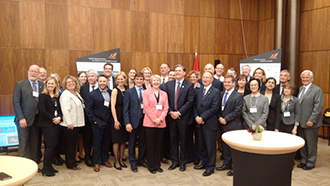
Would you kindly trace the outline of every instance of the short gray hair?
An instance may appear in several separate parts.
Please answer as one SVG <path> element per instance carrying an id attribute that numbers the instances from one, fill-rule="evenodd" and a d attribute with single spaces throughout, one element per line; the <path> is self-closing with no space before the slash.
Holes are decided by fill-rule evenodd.
<path id="1" fill-rule="evenodd" d="M 91 69 L 87 71 L 87 75 L 91 73 L 96 74 L 94 75 L 98 76 L 98 72 L 96 70 L 92 69 Z"/>
<path id="2" fill-rule="evenodd" d="M 311 73 L 310 74 L 311 79 L 315 80 L 314 79 L 314 76 L 312 71 L 310 70 L 305 70 L 301 73 L 300 77 L 302 78 L 302 75 L 307 72 Z"/>
<path id="3" fill-rule="evenodd" d="M 290 74 L 290 72 L 286 69 L 284 69 L 280 72 L 284 72 L 288 73 L 288 76 L 291 77 Z"/>

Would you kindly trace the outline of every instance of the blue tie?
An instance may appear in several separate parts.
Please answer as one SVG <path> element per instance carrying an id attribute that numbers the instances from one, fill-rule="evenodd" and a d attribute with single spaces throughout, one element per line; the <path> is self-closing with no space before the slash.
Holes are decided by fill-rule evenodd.
<path id="1" fill-rule="evenodd" d="M 142 92 L 142 88 L 139 88 L 139 92 L 140 98 L 139 96 L 140 100 L 141 105 L 143 102 Z M 143 109 L 141 108 L 140 114 L 140 118 L 142 118 L 143 114 Z"/>
<path id="2" fill-rule="evenodd" d="M 227 105 L 226 104 L 228 92 L 226 92 L 225 95 L 223 103 L 223 106 Z"/>

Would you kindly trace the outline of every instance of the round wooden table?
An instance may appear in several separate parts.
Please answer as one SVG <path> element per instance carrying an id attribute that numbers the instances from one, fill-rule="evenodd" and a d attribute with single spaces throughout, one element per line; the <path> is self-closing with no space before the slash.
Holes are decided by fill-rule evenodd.
<path id="1" fill-rule="evenodd" d="M 246 130 L 236 130 L 224 133 L 222 136 L 223 141 L 227 143 L 231 148 L 234 170 L 234 186 L 265 186 L 263 185 L 272 186 L 279 186 L 277 185 L 286 186 L 291 185 L 292 170 L 294 165 L 294 158 L 295 152 L 305 144 L 305 141 L 300 137 L 286 133 L 269 131 L 263 131 L 262 138 L 260 141 L 253 140 L 251 133 Z"/>
<path id="2" fill-rule="evenodd" d="M 13 156 L 1 155 L 0 158 L 0 172 L 3 172 L 11 176 L 13 178 L 4 181 L 0 181 L 0 186 L 10 185 L 11 186 L 16 185 L 23 185 L 30 181 L 36 174 L 38 170 L 38 165 L 33 161 L 29 159 L 21 157 Z"/>

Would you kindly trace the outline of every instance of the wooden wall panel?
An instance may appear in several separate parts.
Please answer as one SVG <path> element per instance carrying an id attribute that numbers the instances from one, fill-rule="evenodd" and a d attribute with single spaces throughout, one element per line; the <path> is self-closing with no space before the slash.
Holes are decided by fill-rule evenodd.
<path id="1" fill-rule="evenodd" d="M 20 2 L 20 25 L 21 25 L 20 29 L 21 47 L 26 48 L 45 48 L 45 7 L 43 3 L 29 2 Z"/>
<path id="2" fill-rule="evenodd" d="M 69 74 L 76 76 L 77 76 L 77 70 L 76 63 L 76 59 L 84 56 L 91 55 L 91 52 L 86 50 L 70 50 L 69 53 Z"/>
<path id="3" fill-rule="evenodd" d="M 203 73 L 204 73 L 204 69 L 205 65 L 209 63 L 213 65 L 214 65 L 215 56 L 212 54 L 200 54 L 198 55 L 200 68 L 201 72 L 203 72 L 201 73 L 201 77 L 202 77 L 202 73 Z"/>
<path id="4" fill-rule="evenodd" d="M 165 32 L 166 24 L 165 17 L 167 17 L 163 14 L 150 13 L 150 52 L 167 52 L 167 41 L 166 37 L 167 35 Z"/>
<path id="5" fill-rule="evenodd" d="M 330 1 L 328 0 L 315 0 L 314 3 L 314 9 L 322 8 L 325 7 L 329 7 L 330 5 Z"/>
<path id="6" fill-rule="evenodd" d="M 167 54 L 165 53 L 150 53 L 150 65 L 149 67 L 153 70 L 153 74 L 156 74 L 160 75 L 160 65 L 163 63 L 167 63 Z"/>
<path id="7" fill-rule="evenodd" d="M 167 41 L 167 47 L 168 53 L 183 53 L 184 49 L 183 43 L 184 39 L 184 16 L 172 15 L 166 15 L 166 23 L 167 27 L 166 29 L 167 37 L 166 35 Z"/>
<path id="8" fill-rule="evenodd" d="M 201 7 L 200 8 L 201 1 L 204 1 L 202 0 L 184 0 L 184 13 L 185 15 L 198 16 L 200 15 L 200 11 Z"/>
<path id="9" fill-rule="evenodd" d="M 167 0 L 167 13 L 170 14 L 176 14 L 183 15 L 184 13 L 184 0 Z"/>
<path id="10" fill-rule="evenodd" d="M 20 36 L 19 38 L 20 32 L 20 22 L 19 14 L 16 13 L 19 12 L 19 2 L 7 1 L 1 1 L 0 4 L 0 10 L 1 14 L 0 19 L 0 30 L 0 47 L 19 47 L 20 45 Z"/>
<path id="11" fill-rule="evenodd" d="M 226 74 L 227 70 L 229 67 L 228 68 L 229 62 L 229 55 L 215 55 L 215 60 L 220 60 L 220 63 L 224 65 L 224 74 Z"/>
<path id="12" fill-rule="evenodd" d="M 68 40 L 69 42 L 68 23 L 68 10 L 66 5 L 52 4 L 45 4 L 46 24 L 46 48 L 55 48 L 68 49 L 69 45 Z"/>
<path id="13" fill-rule="evenodd" d="M 25 71 L 27 73 L 28 69 L 31 65 L 35 64 L 42 67 L 43 66 L 45 66 L 45 50 L 43 49 L 22 49 L 21 52 L 21 64 L 20 62 L 22 68 L 21 69 L 17 69 L 17 71 L 22 70 L 23 75 Z M 27 74 L 24 74 L 22 79 L 23 79 L 27 78 Z"/>
<path id="14" fill-rule="evenodd" d="M 112 27 L 117 29 L 112 29 L 111 35 L 112 47 L 110 48 L 121 48 L 121 51 L 131 51 L 131 13 L 130 11 L 116 10 L 111 10 L 112 24 L 111 22 Z"/>
<path id="15" fill-rule="evenodd" d="M 300 1 L 300 7 L 301 11 L 306 11 L 314 9 L 314 0 L 302 0 L 304 1 Z"/>
<path id="16" fill-rule="evenodd" d="M 179 53 L 168 53 L 167 56 L 167 62 L 173 70 L 174 70 L 174 69 L 177 64 L 181 64 L 185 66 L 186 67 L 187 62 L 185 62 L 184 55 L 181 53 L 177 54 Z"/>
<path id="17" fill-rule="evenodd" d="M 309 11 L 305 12 L 302 12 L 300 15 L 300 27 L 299 32 L 300 30 L 299 37 L 299 51 L 312 51 L 313 49 L 313 23 L 314 11 Z"/>
<path id="18" fill-rule="evenodd" d="M 184 65 L 186 68 L 186 70 L 187 74 L 190 70 L 194 70 L 193 69 L 195 58 L 195 54 L 191 53 L 189 54 L 185 53 L 187 54 L 183 54 L 183 59 Z M 170 66 L 172 70 L 173 68 L 173 71 L 175 66 Z"/>
<path id="19" fill-rule="evenodd" d="M 121 70 L 125 72 L 127 75 L 130 68 L 136 68 L 135 64 L 132 63 L 132 56 L 130 52 L 121 52 Z"/>
<path id="20" fill-rule="evenodd" d="M 0 95 L 0 114 L 1 116 L 6 115 L 15 115 L 14 109 L 13 108 L 12 99 L 12 95 Z"/>
<path id="21" fill-rule="evenodd" d="M 243 16 L 244 21 L 245 20 L 253 20 L 258 21 L 259 19 L 259 15 L 258 17 L 259 11 L 259 0 L 245 0 L 240 2 L 243 4 L 241 4 Z M 233 0 L 235 1 L 231 0 L 230 3 L 230 18 L 233 19 L 241 19 L 240 8 L 239 1 Z"/>
<path id="22" fill-rule="evenodd" d="M 91 5 L 91 1 L 95 1 L 93 0 L 68 0 L 68 4 L 71 5 L 87 6 L 90 6 Z"/>
<path id="23" fill-rule="evenodd" d="M 91 19 L 90 8 L 88 7 L 73 6 L 69 6 L 68 11 L 69 34 L 69 49 L 80 50 L 89 50 L 91 47 Z"/>
<path id="24" fill-rule="evenodd" d="M 230 35 L 230 20 L 228 19 L 215 19 L 215 51 L 213 51 L 217 54 L 228 54 L 229 52 L 229 48 L 231 40 Z"/>
<path id="25" fill-rule="evenodd" d="M 296 81 L 298 81 L 298 85 L 296 85 L 300 87 L 302 84 L 300 78 L 300 73 L 305 70 L 309 70 L 313 71 L 313 52 L 301 52 L 303 53 L 299 53 L 299 57 L 298 74 L 299 80 Z"/>
<path id="26" fill-rule="evenodd" d="M 197 51 L 199 54 L 200 50 L 199 45 L 199 40 L 200 32 L 198 28 L 200 27 L 200 19 L 199 17 L 185 16 L 184 19 L 184 52 L 187 53 L 195 53 L 195 49 L 197 46 Z"/>
<path id="27" fill-rule="evenodd" d="M 149 11 L 149 0 L 131 0 L 131 10 L 138 11 Z"/>
<path id="28" fill-rule="evenodd" d="M 232 67 L 236 69 L 239 73 L 240 69 L 240 60 L 244 59 L 245 57 L 246 59 L 245 55 L 229 55 L 229 59 L 227 67 L 228 67 L 227 69 Z"/>
<path id="29" fill-rule="evenodd" d="M 129 10 L 130 8 L 130 0 L 112 0 L 112 8 L 115 9 L 124 9 Z"/>
<path id="30" fill-rule="evenodd" d="M 242 31 L 241 26 L 241 21 L 237 20 L 230 20 L 230 27 L 229 29 L 231 41 L 229 44 L 229 54 L 243 54 L 244 52 L 244 47 Z"/>
<path id="31" fill-rule="evenodd" d="M 258 48 L 257 53 L 260 54 L 273 50 L 274 50 L 274 40 L 275 35 L 274 30 L 274 19 L 267 19 L 269 20 L 264 20 L 259 22 L 259 28 L 258 35 L 254 34 L 255 35 L 258 37 Z M 252 32 L 251 34 L 254 32 L 252 31 L 250 32 Z"/>
<path id="32" fill-rule="evenodd" d="M 68 0 L 45 0 L 45 3 L 49 3 L 62 4 L 68 4 Z"/>
<path id="33" fill-rule="evenodd" d="M 46 50 L 46 62 L 45 66 L 48 72 L 48 76 L 51 72 L 56 72 L 61 77 L 61 81 L 66 75 L 70 74 L 69 55 L 69 51 L 67 50 Z"/>
<path id="34" fill-rule="evenodd" d="M 20 65 L 19 66 L 20 58 L 20 51 L 19 49 L 15 49 L 3 48 L 4 49 L 0 49 L 0 73 L 2 77 L 0 79 L 0 84 L 2 88 L 0 90 L 0 95 L 8 95 L 13 93 L 15 82 L 22 80 L 26 76 L 27 78 L 27 71 L 22 71 L 22 69 Z"/>
<path id="35" fill-rule="evenodd" d="M 329 8 L 325 8 L 314 10 L 313 29 L 313 39 L 313 50 L 326 50 L 330 49 L 330 24 L 330 18 L 329 20 L 330 14 L 330 6 Z"/>
<path id="36" fill-rule="evenodd" d="M 92 50 L 99 50 L 106 51 L 111 49 L 111 33 L 113 29 L 112 30 L 111 21 L 111 14 L 110 9 L 98 8 L 91 8 L 91 24 L 92 30 L 91 28 L 92 34 L 91 42 L 92 46 Z"/>
<path id="37" fill-rule="evenodd" d="M 330 51 L 316 51 L 318 52 L 313 52 L 313 72 L 315 77 L 313 83 L 318 86 L 322 89 L 324 93 L 329 93 L 329 89 L 330 83 L 329 79 L 330 75 L 329 71 L 330 69 Z"/>
<path id="38" fill-rule="evenodd" d="M 92 7 L 107 8 L 111 8 L 111 0 L 92 0 L 91 3 L 92 1 L 91 5 Z"/>
<path id="39" fill-rule="evenodd" d="M 139 73 L 144 67 L 149 67 L 150 65 L 150 53 L 142 52 L 132 52 L 132 65 L 133 63 L 135 67 L 132 68 L 136 68 Z"/>
<path id="40" fill-rule="evenodd" d="M 266 1 L 263 0 L 259 1 L 259 21 L 273 18 L 275 17 L 276 5 L 276 1 L 274 0 L 268 0 Z"/>
<path id="41" fill-rule="evenodd" d="M 201 53 L 214 53 L 214 43 L 215 36 L 214 38 L 215 32 L 215 18 L 202 18 L 201 16 L 200 21 L 200 37 L 199 48 Z"/>
<path id="42" fill-rule="evenodd" d="M 221 18 L 225 18 L 229 19 L 230 17 L 230 0 L 216 0 L 215 3 L 215 17 Z"/>
<path id="43" fill-rule="evenodd" d="M 145 52 L 150 51 L 150 32 L 149 17 L 149 13 L 143 12 L 132 12 L 132 38 L 132 46 L 131 50 L 134 51 L 140 51 Z"/>
<path id="44" fill-rule="evenodd" d="M 149 12 L 152 12 L 165 14 L 167 9 L 167 1 L 161 0 L 149 0 Z"/>
<path id="45" fill-rule="evenodd" d="M 200 3 L 200 16 L 213 17 L 215 17 L 215 0 L 202 0 Z"/>

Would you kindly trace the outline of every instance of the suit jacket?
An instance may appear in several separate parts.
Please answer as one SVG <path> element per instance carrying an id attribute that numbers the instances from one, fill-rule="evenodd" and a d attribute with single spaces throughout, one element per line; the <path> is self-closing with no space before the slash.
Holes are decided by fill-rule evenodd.
<path id="1" fill-rule="evenodd" d="M 40 116 L 39 118 L 38 127 L 50 127 L 59 126 L 52 122 L 53 118 L 55 118 L 55 109 L 57 112 L 57 117 L 61 117 L 62 119 L 62 113 L 59 101 L 59 98 L 54 98 L 56 103 L 56 104 L 51 100 L 54 99 L 49 96 L 51 95 L 44 94 L 40 94 L 39 99 L 39 110 L 41 118 Z"/>
<path id="2" fill-rule="evenodd" d="M 183 125 L 188 125 L 193 124 L 194 121 L 193 116 L 193 111 L 194 91 L 194 84 L 184 79 L 182 83 L 180 91 L 178 96 L 177 105 L 178 110 L 176 110 L 181 113 L 180 119 L 177 119 L 178 122 Z M 166 85 L 165 92 L 166 92 L 168 96 L 169 106 L 169 112 L 171 112 L 176 111 L 175 108 L 175 98 L 176 80 L 174 81 L 170 81 L 166 83 Z"/>
<path id="3" fill-rule="evenodd" d="M 266 123 L 267 121 L 267 126 L 270 125 L 275 126 L 279 126 L 281 119 L 281 115 L 280 117 L 281 111 L 281 102 L 280 95 L 276 93 L 273 93 L 272 96 L 271 101 L 269 105 L 269 110 L 268 117 Z M 260 93 L 264 95 L 265 95 L 265 91 L 264 91 Z M 277 129 L 279 129 L 278 127 Z"/>
<path id="4" fill-rule="evenodd" d="M 290 111 L 290 116 L 288 117 L 284 117 L 284 114 L 282 109 L 281 111 L 281 119 L 285 125 L 291 125 L 298 121 L 299 124 L 300 116 L 300 106 L 298 98 L 291 96 L 292 100 L 288 100 L 287 105 L 287 109 L 286 107 L 284 111 Z M 281 99 L 281 103 L 283 102 Z M 280 128 L 275 128 L 278 129 Z"/>
<path id="5" fill-rule="evenodd" d="M 273 90 L 273 92 L 278 94 L 281 95 L 280 88 L 281 84 L 277 84 Z M 293 95 L 293 96 L 297 97 L 299 92 L 299 90 L 298 86 L 295 86 L 295 91 Z"/>
<path id="6" fill-rule="evenodd" d="M 166 92 L 165 92 L 161 90 L 159 92 L 159 100 L 158 104 L 155 96 L 154 91 L 154 90 L 151 88 L 143 92 L 143 103 L 145 111 L 145 115 L 144 119 L 143 124 L 144 127 L 157 128 L 164 128 L 166 127 L 166 123 L 165 118 L 167 116 L 168 110 L 168 98 Z M 159 125 L 156 125 L 152 122 L 159 118 L 163 122 Z M 156 106 L 157 104 L 162 105 L 162 109 L 157 111 Z"/>
<path id="7" fill-rule="evenodd" d="M 27 123 L 27 126 L 30 127 L 34 122 L 35 117 L 36 113 L 35 104 L 35 98 L 32 93 L 33 91 L 29 80 L 25 79 L 16 83 L 13 94 L 13 100 L 12 100 L 15 113 L 16 114 L 15 119 L 16 124 L 19 125 L 19 120 L 25 118 Z M 39 91 L 39 95 L 40 95 L 44 88 L 44 83 L 40 81 L 38 81 Z"/>
<path id="8" fill-rule="evenodd" d="M 205 123 L 202 125 L 196 124 L 196 128 L 201 128 L 209 130 L 218 130 L 219 128 L 217 117 L 217 113 L 219 109 L 220 104 L 219 91 L 218 89 L 212 86 L 211 86 L 208 91 L 204 96 L 204 99 L 203 96 L 203 88 L 197 88 L 195 89 L 194 114 L 194 119 L 198 116 L 202 118 Z"/>
<path id="9" fill-rule="evenodd" d="M 78 98 L 74 95 L 68 90 L 64 90 L 61 96 L 60 97 L 60 103 L 63 116 L 63 121 L 59 124 L 62 126 L 67 127 L 70 125 L 74 125 L 74 127 L 81 127 L 85 125 L 85 121 L 84 114 L 83 104 L 81 100 L 83 100 L 80 95 L 80 94 L 76 92 L 76 94 L 80 97 Z"/>
<path id="10" fill-rule="evenodd" d="M 215 78 L 212 82 L 212 86 L 218 89 L 220 92 L 223 91 L 223 83 L 220 81 L 216 79 Z M 198 83 L 200 83 L 201 86 L 203 86 L 202 79 L 200 79 L 199 78 Z"/>
<path id="11" fill-rule="evenodd" d="M 243 104 L 243 96 L 239 93 L 235 91 L 234 90 L 228 98 L 227 97 L 226 106 L 225 104 L 223 111 L 222 108 L 222 101 L 226 91 L 222 91 L 220 95 L 220 107 L 218 112 L 217 115 L 218 118 L 222 117 L 226 120 L 227 124 L 225 125 L 220 124 L 220 126 L 221 132 L 225 132 L 233 130 L 242 129 L 241 114 L 242 114 Z"/>
<path id="12" fill-rule="evenodd" d="M 322 111 L 324 102 L 323 93 L 322 89 L 319 87 L 313 84 L 312 84 L 302 97 L 299 98 L 300 106 L 300 126 L 303 128 L 308 128 L 307 125 L 307 121 L 311 121 L 315 124 L 311 127 L 313 128 L 317 128 L 321 126 L 322 126 Z M 299 93 L 300 92 L 301 92 L 303 87 L 300 87 Z"/>
<path id="13" fill-rule="evenodd" d="M 132 125 L 133 129 L 137 128 L 139 124 L 140 118 L 141 106 L 137 91 L 135 87 L 132 88 L 126 91 L 124 98 L 123 112 L 124 114 L 124 121 L 125 125 L 130 124 Z"/>
<path id="14" fill-rule="evenodd" d="M 244 103 L 242 112 L 242 116 L 244 120 L 243 126 L 246 128 L 248 128 L 252 126 L 253 125 L 262 125 L 265 129 L 267 125 L 266 122 L 266 121 L 268 117 L 269 109 L 268 98 L 265 96 L 261 94 L 260 94 L 258 98 L 257 97 L 258 101 L 256 104 L 257 109 L 257 113 L 250 113 L 251 103 L 251 93 L 243 98 L 244 99 Z"/>
<path id="15" fill-rule="evenodd" d="M 113 84 L 113 89 L 117 87 L 116 83 L 115 82 L 115 77 L 114 76 L 110 76 L 112 77 L 112 81 L 111 81 Z M 109 87 L 108 86 L 108 88 L 109 88 Z"/>
<path id="16" fill-rule="evenodd" d="M 97 124 L 100 129 L 104 129 L 106 126 L 106 125 L 110 125 L 111 117 L 111 110 L 110 103 L 109 101 L 109 106 L 104 106 L 104 99 L 99 88 L 89 93 L 86 104 L 86 113 L 91 123 L 94 124 L 94 122 L 97 122 Z M 109 96 L 111 99 L 111 90 L 109 89 L 107 89 L 108 94 L 109 92 Z"/>
<path id="17" fill-rule="evenodd" d="M 90 92 L 89 89 L 90 84 L 88 83 L 84 84 L 84 85 L 80 87 L 80 94 L 82 98 L 83 98 L 86 102 L 89 95 Z"/>

